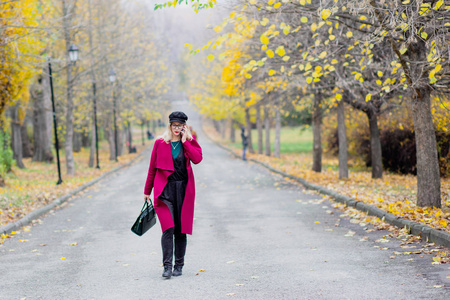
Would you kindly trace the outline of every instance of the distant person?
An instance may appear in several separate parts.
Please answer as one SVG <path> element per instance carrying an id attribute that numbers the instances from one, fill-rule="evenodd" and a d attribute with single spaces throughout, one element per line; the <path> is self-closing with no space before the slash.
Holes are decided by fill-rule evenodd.
<path id="1" fill-rule="evenodd" d="M 192 234 L 195 196 L 195 183 L 191 163 L 197 164 L 202 161 L 202 149 L 193 137 L 186 123 L 188 117 L 182 112 L 177 111 L 170 114 L 168 128 L 166 132 L 155 140 L 144 190 L 144 199 L 149 202 L 152 189 L 154 193 L 154 206 L 163 232 L 161 240 L 164 270 L 162 276 L 167 279 L 173 276 L 178 276 L 182 275 L 187 242 L 186 234 Z M 172 271 L 173 257 L 175 256 L 175 264 Z"/>
<path id="2" fill-rule="evenodd" d="M 191 132 L 194 139 L 197 140 L 198 140 L 198 137 L 196 132 L 193 128 L 191 124 L 189 127 L 189 128 Z"/>
<path id="3" fill-rule="evenodd" d="M 241 130 L 241 134 L 243 150 L 242 157 L 243 160 L 246 161 L 246 152 L 248 145 L 248 138 L 245 134 L 245 129 L 242 125 Z"/>
<path id="4" fill-rule="evenodd" d="M 154 137 L 154 136 L 148 129 L 147 132 L 147 136 L 148 140 L 152 140 Z"/>
<path id="5" fill-rule="evenodd" d="M 130 144 L 127 140 L 126 145 L 129 150 L 129 153 L 137 153 L 137 148 L 134 146 L 132 144 L 130 148 Z"/>

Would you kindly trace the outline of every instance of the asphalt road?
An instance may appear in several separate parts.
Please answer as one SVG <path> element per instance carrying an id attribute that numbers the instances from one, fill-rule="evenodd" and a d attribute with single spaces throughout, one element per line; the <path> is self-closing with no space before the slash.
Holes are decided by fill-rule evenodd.
<path id="1" fill-rule="evenodd" d="M 387 233 L 382 231 L 366 233 L 362 227 L 340 217 L 340 211 L 335 209 L 320 196 L 304 192 L 302 187 L 288 182 L 259 166 L 233 158 L 215 145 L 199 131 L 199 143 L 203 147 L 204 159 L 202 163 L 194 167 L 197 191 L 196 210 L 193 235 L 189 236 L 184 273 L 181 277 L 164 280 L 161 276 L 162 271 L 159 223 L 141 238 L 129 231 L 143 203 L 143 191 L 150 155 L 150 150 L 140 162 L 107 178 L 86 192 L 70 200 L 62 207 L 43 218 L 27 232 L 23 231 L 0 247 L 0 299 L 250 299 L 449 299 L 449 289 L 433 287 L 449 284 L 450 269 L 444 265 L 432 266 L 430 256 L 402 256 L 390 260 L 393 250 L 399 249 L 400 241 L 393 240 L 381 246 L 388 250 L 380 250 L 375 242 Z M 186 109 L 196 128 L 200 127 L 193 111 Z M 349 230 L 356 232 L 354 236 L 346 236 Z M 369 241 L 361 241 L 362 236 L 369 236 Z M 335 210 L 333 215 L 325 210 Z"/>

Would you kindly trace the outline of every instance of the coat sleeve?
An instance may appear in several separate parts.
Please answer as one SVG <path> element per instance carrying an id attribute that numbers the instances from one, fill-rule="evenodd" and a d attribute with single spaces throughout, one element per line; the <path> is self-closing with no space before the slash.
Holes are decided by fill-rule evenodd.
<path id="1" fill-rule="evenodd" d="M 152 191 L 154 184 L 154 180 L 156 172 L 156 160 L 157 154 L 156 154 L 159 143 L 159 140 L 155 140 L 151 156 L 149 168 L 147 177 L 144 189 L 144 194 L 146 195 L 150 195 Z"/>
<path id="2" fill-rule="evenodd" d="M 183 146 L 190 160 L 195 164 L 197 164 L 201 162 L 203 157 L 202 156 L 202 150 L 200 146 L 197 141 L 193 138 L 192 140 L 186 140 L 183 144 Z"/>

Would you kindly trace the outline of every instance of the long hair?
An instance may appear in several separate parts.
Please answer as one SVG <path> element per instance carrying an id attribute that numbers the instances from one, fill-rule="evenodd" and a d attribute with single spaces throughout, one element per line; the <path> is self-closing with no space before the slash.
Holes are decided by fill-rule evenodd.
<path id="1" fill-rule="evenodd" d="M 168 123 L 166 130 L 163 134 L 157 137 L 156 139 L 162 139 L 167 143 L 168 143 L 172 140 L 173 136 L 171 128 L 171 123 Z M 189 133 L 184 133 L 187 134 L 186 139 L 190 141 L 193 139 L 192 135 L 189 131 Z M 187 123 L 186 126 L 188 126 Z"/>

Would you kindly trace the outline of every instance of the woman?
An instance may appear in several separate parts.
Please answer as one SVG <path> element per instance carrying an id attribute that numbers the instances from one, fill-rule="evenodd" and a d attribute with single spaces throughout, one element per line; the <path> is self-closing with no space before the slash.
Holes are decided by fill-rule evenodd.
<path id="1" fill-rule="evenodd" d="M 187 241 L 186 234 L 192 234 L 195 193 L 195 185 L 193 173 L 190 162 L 197 164 L 202 161 L 202 149 L 192 135 L 186 124 L 188 118 L 183 112 L 175 111 L 170 114 L 168 129 L 164 134 L 156 139 L 154 144 L 147 178 L 144 191 L 144 197 L 146 201 L 150 201 L 149 195 L 154 188 L 154 206 L 163 232 L 161 240 L 164 269 L 162 276 L 168 279 L 172 276 L 181 276 Z M 175 240 L 175 264 L 172 272 L 172 264 L 174 253 L 174 238 Z"/>

